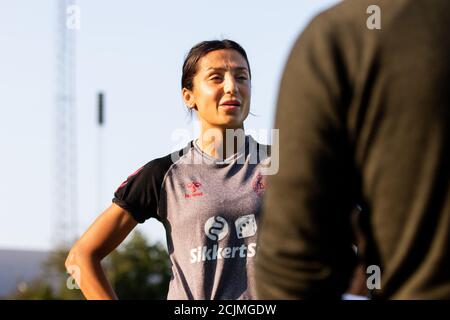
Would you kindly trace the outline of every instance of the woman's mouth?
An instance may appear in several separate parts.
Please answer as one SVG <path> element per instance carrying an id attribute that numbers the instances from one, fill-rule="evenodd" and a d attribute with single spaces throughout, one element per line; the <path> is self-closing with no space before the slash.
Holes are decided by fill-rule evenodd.
<path id="1" fill-rule="evenodd" d="M 225 110 L 234 110 L 238 108 L 240 108 L 241 104 L 239 101 L 235 100 L 228 100 L 230 101 L 225 101 L 225 102 L 219 105 L 219 107 L 223 108 Z"/>

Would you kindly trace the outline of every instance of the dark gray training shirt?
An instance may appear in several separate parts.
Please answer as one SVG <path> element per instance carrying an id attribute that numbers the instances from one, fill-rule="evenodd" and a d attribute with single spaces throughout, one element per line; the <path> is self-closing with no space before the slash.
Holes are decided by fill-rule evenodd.
<path id="1" fill-rule="evenodd" d="M 129 177 L 115 192 L 113 202 L 129 212 L 137 222 L 141 223 L 152 217 L 162 222 L 166 230 L 167 242 L 172 268 L 172 277 L 169 288 L 168 299 L 255 299 L 254 272 L 253 262 L 256 250 L 258 224 L 263 195 L 266 185 L 263 170 L 270 162 L 270 153 L 268 146 L 259 144 L 250 136 L 246 136 L 245 143 L 237 153 L 222 161 L 218 161 L 206 154 L 192 141 L 184 149 L 149 162 Z"/>

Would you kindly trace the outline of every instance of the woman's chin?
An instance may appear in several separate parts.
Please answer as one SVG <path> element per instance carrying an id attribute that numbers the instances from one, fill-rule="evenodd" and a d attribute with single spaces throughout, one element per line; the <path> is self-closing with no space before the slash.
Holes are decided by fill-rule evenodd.
<path id="1" fill-rule="evenodd" d="M 224 125 L 229 126 L 227 127 L 235 129 L 239 128 L 243 128 L 243 126 L 244 118 L 243 120 L 240 114 L 239 116 L 231 117 L 226 117 L 226 119 L 224 119 Z"/>
<path id="2" fill-rule="evenodd" d="M 214 127 L 224 129 L 236 129 L 243 128 L 243 119 L 239 116 L 234 116 L 226 115 L 228 116 L 223 116 L 218 119 L 215 120 L 217 121 L 207 121 L 205 122 L 209 124 L 206 126 L 212 128 Z"/>

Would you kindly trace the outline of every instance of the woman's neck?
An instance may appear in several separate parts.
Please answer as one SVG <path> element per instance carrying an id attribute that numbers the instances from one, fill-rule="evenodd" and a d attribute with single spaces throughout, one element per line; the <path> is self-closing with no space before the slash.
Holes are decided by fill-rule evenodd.
<path id="1" fill-rule="evenodd" d="M 217 159 L 221 160 L 226 159 L 236 153 L 242 148 L 245 143 L 245 134 L 244 127 L 236 128 L 222 128 L 202 126 L 200 137 L 197 140 L 198 147 L 205 153 Z"/>

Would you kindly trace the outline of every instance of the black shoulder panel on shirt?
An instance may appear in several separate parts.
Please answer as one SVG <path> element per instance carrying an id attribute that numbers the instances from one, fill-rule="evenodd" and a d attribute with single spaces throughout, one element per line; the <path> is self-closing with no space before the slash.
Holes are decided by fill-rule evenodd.
<path id="1" fill-rule="evenodd" d="M 118 188 L 114 194 L 113 202 L 129 212 L 138 223 L 142 223 L 146 220 L 152 217 L 161 220 L 157 213 L 162 182 L 167 172 L 173 163 L 172 158 L 172 154 L 156 159 L 149 162 L 128 177 Z"/>

